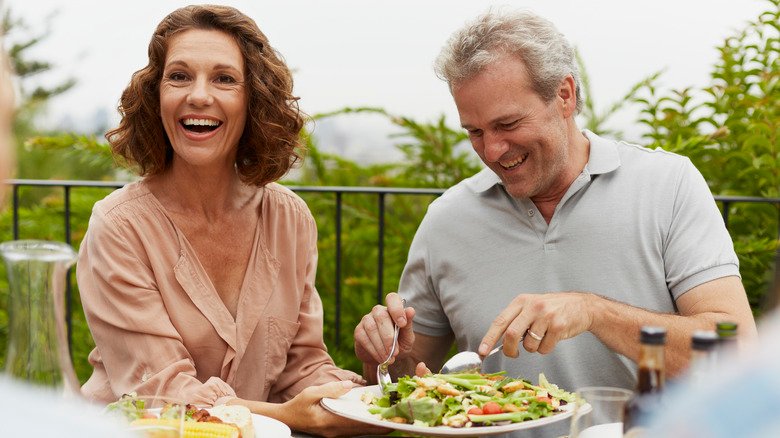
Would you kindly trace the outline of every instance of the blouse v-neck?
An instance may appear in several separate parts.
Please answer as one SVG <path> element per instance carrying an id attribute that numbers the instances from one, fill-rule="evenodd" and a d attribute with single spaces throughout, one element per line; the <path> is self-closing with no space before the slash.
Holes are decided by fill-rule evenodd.
<path id="1" fill-rule="evenodd" d="M 264 189 L 260 189 L 253 197 L 260 196 L 259 202 L 252 200 L 256 204 L 255 211 L 257 215 L 250 254 L 241 283 L 237 300 L 236 316 L 234 318 L 221 298 L 191 243 L 182 229 L 176 222 L 165 207 L 149 188 L 144 186 L 160 211 L 170 222 L 176 233 L 181 246 L 180 258 L 176 266 L 190 265 L 188 271 L 197 278 L 201 290 L 200 299 L 195 303 L 201 308 L 201 303 L 206 304 L 200 309 L 208 317 L 214 317 L 219 321 L 219 325 L 225 324 L 234 328 L 239 325 L 244 316 L 242 302 L 246 301 L 245 295 L 249 292 L 251 283 L 253 283 L 256 270 L 252 268 L 256 263 L 257 253 L 261 245 L 262 218 L 260 217 L 262 209 Z"/>

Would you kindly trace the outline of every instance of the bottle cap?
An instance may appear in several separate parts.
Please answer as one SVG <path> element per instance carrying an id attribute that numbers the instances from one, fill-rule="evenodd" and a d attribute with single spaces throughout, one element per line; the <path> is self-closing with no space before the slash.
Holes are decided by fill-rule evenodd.
<path id="1" fill-rule="evenodd" d="M 717 346 L 719 338 L 716 332 L 712 331 L 696 330 L 692 335 L 692 349 L 696 350 L 705 351 L 710 350 Z"/>
<path id="2" fill-rule="evenodd" d="M 736 337 L 737 331 L 737 323 L 729 322 L 718 322 L 716 325 L 716 330 L 717 334 L 721 339 L 726 338 L 731 338 Z"/>
<path id="3" fill-rule="evenodd" d="M 641 343 L 645 344 L 656 345 L 662 345 L 665 343 L 666 333 L 666 329 L 662 327 L 652 326 L 643 326 L 641 329 Z"/>

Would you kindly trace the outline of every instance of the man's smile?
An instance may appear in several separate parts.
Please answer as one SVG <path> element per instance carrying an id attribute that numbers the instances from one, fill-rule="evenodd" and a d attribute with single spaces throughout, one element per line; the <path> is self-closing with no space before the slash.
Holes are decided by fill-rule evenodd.
<path id="1" fill-rule="evenodd" d="M 510 161 L 500 161 L 499 164 L 501 166 L 505 169 L 510 170 L 515 168 L 521 165 L 525 160 L 528 157 L 529 153 L 526 153 L 515 159 Z"/>

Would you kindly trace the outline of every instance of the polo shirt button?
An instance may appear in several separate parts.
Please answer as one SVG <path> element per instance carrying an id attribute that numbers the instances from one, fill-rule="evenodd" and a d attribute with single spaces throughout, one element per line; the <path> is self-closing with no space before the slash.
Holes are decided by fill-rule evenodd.
<path id="1" fill-rule="evenodd" d="M 528 211 L 528 215 L 530 216 L 534 216 L 534 214 L 535 214 L 533 209 L 529 209 Z"/>

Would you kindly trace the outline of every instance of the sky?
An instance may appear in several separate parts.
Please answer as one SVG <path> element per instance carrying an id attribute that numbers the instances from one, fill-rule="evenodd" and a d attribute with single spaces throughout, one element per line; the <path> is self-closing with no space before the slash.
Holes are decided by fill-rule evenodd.
<path id="1" fill-rule="evenodd" d="M 295 88 L 302 110 L 311 114 L 358 106 L 382 107 L 392 113 L 430 122 L 444 114 L 451 126 L 459 126 L 457 112 L 446 85 L 433 73 L 433 61 L 449 35 L 470 19 L 492 7 L 531 10 L 551 20 L 567 36 L 584 58 L 597 107 L 606 107 L 623 96 L 631 86 L 659 69 L 666 69 L 659 84 L 671 88 L 707 85 L 711 67 L 717 58 L 716 46 L 764 10 L 764 0 L 527 0 L 505 1 L 449 0 L 273 0 L 214 1 L 235 7 L 254 19 L 294 72 Z M 191 2 L 168 0 L 101 1 L 73 0 L 5 0 L 5 7 L 35 30 L 51 29 L 51 36 L 36 46 L 31 55 L 55 63 L 55 70 L 41 79 L 45 83 L 54 83 L 70 76 L 78 80 L 77 86 L 51 103 L 44 124 L 77 130 L 102 113 L 111 126 L 119 122 L 115 106 L 132 73 L 145 65 L 149 39 L 158 22 L 171 11 Z M 348 143 L 386 143 L 387 122 L 369 117 L 344 117 L 320 129 Z M 613 126 L 626 131 L 628 139 L 636 129 L 630 110 L 616 118 Z"/>

